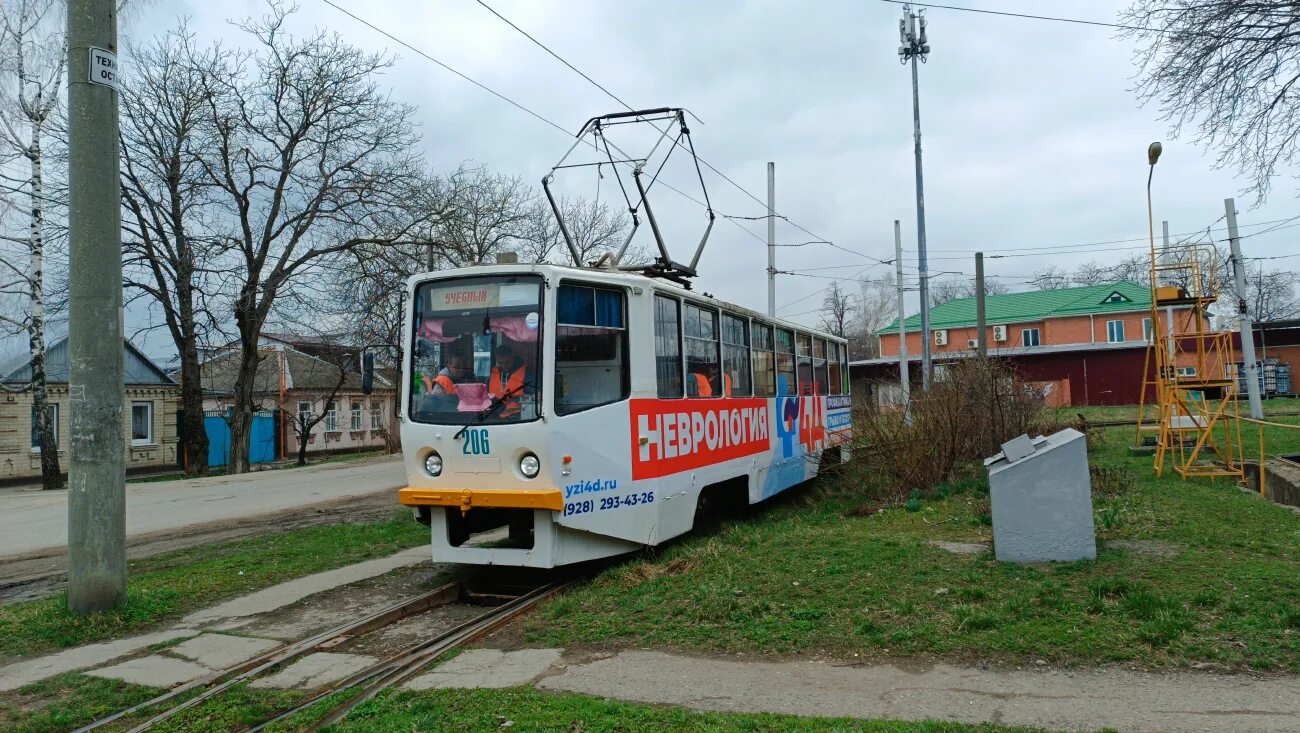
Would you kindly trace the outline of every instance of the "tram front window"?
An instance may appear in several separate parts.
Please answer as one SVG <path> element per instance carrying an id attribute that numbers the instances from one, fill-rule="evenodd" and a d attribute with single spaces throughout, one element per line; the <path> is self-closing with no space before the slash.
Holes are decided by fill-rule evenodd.
<path id="1" fill-rule="evenodd" d="M 534 420 L 538 415 L 542 335 L 541 279 L 533 276 L 494 276 L 461 278 L 423 283 L 417 288 L 414 300 L 410 416 L 416 422 L 443 424 L 496 424 Z"/>

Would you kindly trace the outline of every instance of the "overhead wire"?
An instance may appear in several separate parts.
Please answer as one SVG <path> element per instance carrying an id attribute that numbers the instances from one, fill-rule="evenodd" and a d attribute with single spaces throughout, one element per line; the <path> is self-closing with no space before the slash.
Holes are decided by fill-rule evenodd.
<path id="1" fill-rule="evenodd" d="M 536 38 L 493 8 L 484 0 L 476 0 L 476 2 L 547 53 L 583 78 L 629 111 L 636 111 L 633 107 Z M 837 249 L 874 261 L 878 264 L 890 264 L 890 262 L 840 246 L 802 226 L 785 215 L 778 215 L 776 211 L 769 209 L 769 215 L 783 220 L 790 225 L 811 237 Z M 721 171 L 703 157 L 696 155 L 698 161 L 735 188 L 763 207 L 768 209 L 768 203 L 764 201 Z M 723 215 L 729 220 L 740 219 L 765 219 L 769 217 L 734 217 Z M 762 239 L 748 230 L 744 230 L 757 238 Z"/>
<path id="2" fill-rule="evenodd" d="M 1226 40 L 1236 40 L 1255 41 L 1260 39 L 1245 37 L 1226 36 L 1215 33 L 1198 33 L 1146 26 L 1138 26 L 1057 16 L 1046 16 L 1023 13 L 922 2 L 913 2 L 909 0 L 880 0 L 886 3 L 912 6 L 931 9 L 939 9 L 1008 17 L 1112 28 L 1131 31 L 1204 37 Z"/>

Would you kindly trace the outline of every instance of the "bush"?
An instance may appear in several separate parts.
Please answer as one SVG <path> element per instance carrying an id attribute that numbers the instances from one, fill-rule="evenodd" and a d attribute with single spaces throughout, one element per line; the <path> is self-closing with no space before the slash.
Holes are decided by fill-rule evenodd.
<path id="1" fill-rule="evenodd" d="M 1043 407 L 1043 394 L 1019 378 L 1009 365 L 995 360 L 969 358 L 948 366 L 927 393 L 916 393 L 906 417 L 902 410 L 863 406 L 855 416 L 854 429 L 858 450 L 865 453 L 868 472 L 876 478 L 874 489 L 885 493 L 889 499 L 901 501 L 917 490 L 926 490 L 951 479 L 960 467 L 998 452 L 1000 444 L 1021 434 L 1035 435 L 1052 431 L 1056 426 L 1053 415 Z"/>

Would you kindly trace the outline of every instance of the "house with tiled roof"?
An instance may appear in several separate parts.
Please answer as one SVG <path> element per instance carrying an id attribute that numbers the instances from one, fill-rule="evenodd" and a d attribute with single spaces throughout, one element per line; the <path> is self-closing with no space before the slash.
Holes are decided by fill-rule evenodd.
<path id="1" fill-rule="evenodd" d="M 173 379 L 128 340 L 123 340 L 123 357 L 125 394 L 123 435 L 126 471 L 131 472 L 153 471 L 178 466 L 177 406 L 180 388 Z M 34 428 L 33 397 L 27 388 L 32 378 L 30 357 L 24 354 L 0 366 L 0 381 L 19 392 L 4 392 L 0 402 L 0 480 L 37 478 L 41 475 L 39 439 Z M 60 465 L 65 472 L 69 465 L 67 452 L 70 444 L 68 387 L 69 373 L 69 342 L 66 336 L 52 341 L 46 349 L 46 384 L 53 415 Z"/>
<path id="2" fill-rule="evenodd" d="M 1023 378 L 1042 388 L 1051 405 L 1137 404 L 1143 388 L 1147 349 L 1154 328 L 1183 333 L 1195 330 L 1196 318 L 1206 318 L 1186 305 L 1161 309 L 1153 327 L 1150 288 L 1123 281 L 1095 285 L 993 295 L 985 297 L 985 335 L 989 355 L 1010 362 Z M 978 331 L 975 297 L 946 302 L 931 309 L 931 351 L 937 373 L 946 363 L 976 354 Z M 896 395 L 899 372 L 899 324 L 897 320 L 877 332 L 880 357 L 849 362 L 854 382 L 874 391 L 882 403 L 889 403 Z M 921 339 L 919 314 L 904 319 L 911 383 L 920 382 Z M 1179 369 L 1196 370 L 1190 354 L 1186 364 L 1179 363 Z"/>
<path id="3" fill-rule="evenodd" d="M 1151 334 L 1151 289 L 1141 285 L 1122 281 L 1096 285 L 990 295 L 985 298 L 987 345 L 991 352 L 1049 347 L 1136 343 L 1145 345 Z M 946 302 L 931 309 L 932 354 L 974 351 L 978 335 L 977 326 L 976 298 L 970 297 Z M 877 333 L 882 357 L 899 355 L 899 324 L 896 320 Z M 909 354 L 920 354 L 920 314 L 905 319 Z M 1173 313 L 1175 328 L 1185 332 L 1190 324 L 1187 308 L 1183 307 Z M 1169 329 L 1168 312 L 1161 311 L 1159 328 Z"/>

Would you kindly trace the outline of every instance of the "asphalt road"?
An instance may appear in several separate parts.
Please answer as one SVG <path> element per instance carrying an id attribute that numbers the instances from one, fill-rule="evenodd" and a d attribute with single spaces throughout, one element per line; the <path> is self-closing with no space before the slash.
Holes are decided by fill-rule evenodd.
<path id="1" fill-rule="evenodd" d="M 406 485 L 400 455 L 298 468 L 266 471 L 241 475 L 127 485 L 127 539 L 181 530 L 189 527 L 262 516 L 354 497 L 361 497 Z M 23 556 L 51 554 L 67 547 L 67 491 L 34 491 L 0 492 L 0 562 Z M 392 505 L 398 507 L 395 490 Z"/>

